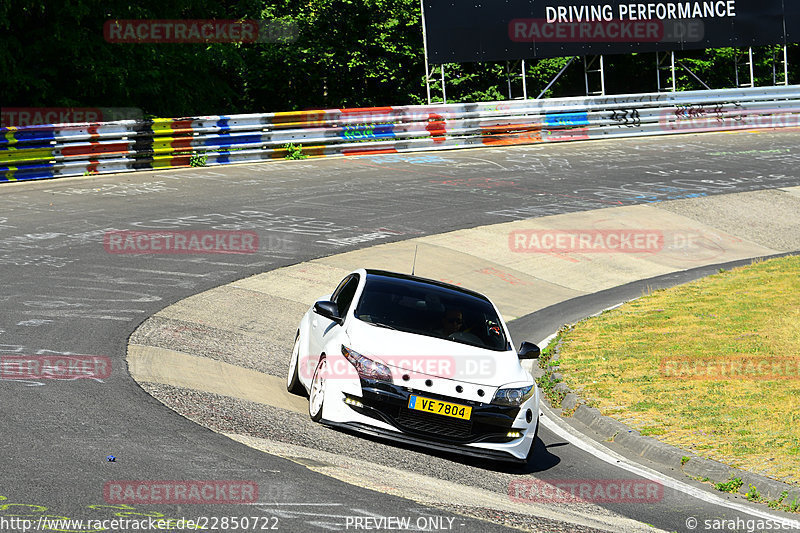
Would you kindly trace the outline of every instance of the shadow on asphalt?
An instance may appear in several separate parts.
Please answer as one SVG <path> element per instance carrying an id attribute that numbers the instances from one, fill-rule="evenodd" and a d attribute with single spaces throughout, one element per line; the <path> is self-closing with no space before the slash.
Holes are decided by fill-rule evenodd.
<path id="1" fill-rule="evenodd" d="M 537 437 L 527 463 L 523 465 L 517 465 L 510 463 L 496 463 L 498 467 L 493 470 L 509 474 L 524 475 L 546 471 L 558 465 L 561 461 L 560 457 L 550 452 L 549 448 L 557 446 L 567 445 L 569 443 L 558 443 L 545 445 L 541 438 Z"/>
<path id="2" fill-rule="evenodd" d="M 462 456 L 449 452 L 417 446 L 375 436 L 364 434 L 344 428 L 334 427 L 327 427 L 333 431 L 339 431 L 359 438 L 399 449 L 403 449 L 435 457 L 455 463 L 480 469 L 510 474 L 521 475 L 545 471 L 559 464 L 561 460 L 558 456 L 549 452 L 548 448 L 568 445 L 570 443 L 562 442 L 545 445 L 539 436 L 535 440 L 533 450 L 526 464 L 519 464 L 469 456 Z"/>

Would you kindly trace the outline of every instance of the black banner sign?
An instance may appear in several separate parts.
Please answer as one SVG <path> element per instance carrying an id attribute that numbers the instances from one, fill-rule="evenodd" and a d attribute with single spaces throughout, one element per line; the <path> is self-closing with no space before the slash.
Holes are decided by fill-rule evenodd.
<path id="1" fill-rule="evenodd" d="M 601 54 L 614 54 L 727 47 L 742 47 L 800 42 L 800 0 L 486 0 L 423 0 L 429 60 L 433 64 L 507 60 Z"/>

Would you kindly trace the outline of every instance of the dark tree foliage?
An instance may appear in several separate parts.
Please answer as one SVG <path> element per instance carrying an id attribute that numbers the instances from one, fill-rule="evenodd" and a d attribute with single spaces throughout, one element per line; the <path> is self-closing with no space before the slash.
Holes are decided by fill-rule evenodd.
<path id="1" fill-rule="evenodd" d="M 11 107 L 138 107 L 150 116 L 182 116 L 262 112 L 337 107 L 377 106 L 425 103 L 424 69 L 419 0 L 184 0 L 180 2 L 113 0 L 62 0 L 58 2 L 11 0 L 0 3 L 0 43 L 0 105 Z M 286 43 L 126 44 L 106 42 L 103 33 L 104 22 L 119 19 L 244 19 L 293 21 L 299 30 L 296 41 Z M 448 101 L 495 100 L 509 98 L 523 95 L 518 64 L 509 65 L 510 78 L 505 63 L 445 65 Z M 608 93 L 650 92 L 656 90 L 655 54 L 606 57 L 606 81 Z M 735 87 L 734 49 L 679 53 L 681 62 L 712 88 Z M 537 96 L 568 59 L 529 60 L 527 81 L 529 98 Z M 585 94 L 582 59 L 574 62 L 545 96 L 569 96 Z M 780 47 L 763 47 L 756 50 L 755 70 L 758 85 L 773 84 L 772 56 Z M 676 74 L 680 90 L 703 88 L 682 66 Z M 793 45 L 790 52 L 791 81 L 798 80 L 798 50 Z M 433 99 L 442 99 L 437 69 L 432 88 Z M 740 65 L 740 76 L 748 75 L 746 67 Z M 777 66 L 778 77 L 782 78 L 782 65 Z"/>
<path id="2" fill-rule="evenodd" d="M 320 107 L 385 105 L 420 102 L 423 74 L 422 42 L 418 4 L 401 0 L 308 0 L 302 3 L 285 0 L 255 1 L 186 0 L 179 3 L 149 0 L 145 2 L 82 0 L 43 3 L 30 0 L 14 0 L 0 4 L 0 27 L 5 32 L 0 44 L 3 106 L 35 106 L 140 107 L 153 116 L 180 116 L 302 109 Z M 295 21 L 300 29 L 298 39 L 292 43 L 128 44 L 106 42 L 102 31 L 105 21 L 118 19 L 274 19 Z"/>
<path id="3" fill-rule="evenodd" d="M 150 2 L 138 4 L 118 0 L 106 1 L 91 0 L 87 1 L 38 2 L 29 0 L 13 0 L 0 7 L 0 19 L 5 26 L 5 37 L 0 43 L 0 55 L 3 65 L 3 104 L 10 106 L 36 106 L 139 107 L 152 114 L 176 116 L 201 112 L 225 111 L 236 107 L 240 100 L 238 81 L 240 66 L 239 54 L 232 46 L 195 44 L 121 44 L 105 42 L 102 27 L 106 20 L 125 19 L 236 18 L 239 8 L 232 2 L 229 9 L 224 3 L 211 0 L 190 0 L 177 7 L 169 2 Z"/>

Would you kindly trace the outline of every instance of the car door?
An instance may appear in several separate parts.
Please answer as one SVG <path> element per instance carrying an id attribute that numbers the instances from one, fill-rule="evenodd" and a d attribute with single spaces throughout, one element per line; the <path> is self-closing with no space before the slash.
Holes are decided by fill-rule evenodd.
<path id="1" fill-rule="evenodd" d="M 322 351 L 327 342 L 340 326 L 335 322 L 314 312 L 311 322 L 310 353 L 314 367 L 316 367 L 317 362 Z M 331 299 L 337 306 L 340 316 L 344 317 L 352 304 L 359 283 L 360 277 L 358 274 L 351 274 L 341 281 L 332 295 Z"/>

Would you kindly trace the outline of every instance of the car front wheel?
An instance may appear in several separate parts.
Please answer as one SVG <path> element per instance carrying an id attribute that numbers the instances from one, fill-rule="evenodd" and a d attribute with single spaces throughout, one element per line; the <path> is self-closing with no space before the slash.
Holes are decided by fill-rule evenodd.
<path id="1" fill-rule="evenodd" d="M 322 418 L 323 407 L 326 382 L 325 377 L 327 373 L 327 368 L 328 364 L 326 358 L 323 357 L 319 362 L 314 373 L 309 394 L 309 413 L 312 420 L 318 423 Z"/>
<path id="2" fill-rule="evenodd" d="M 298 331 L 290 360 L 287 382 L 287 388 L 288 392 L 298 395 L 305 395 L 305 390 L 299 379 L 298 373 L 299 361 L 299 352 L 300 342 L 299 333 Z"/>
<path id="3" fill-rule="evenodd" d="M 538 438 L 539 429 L 541 421 L 541 417 L 537 415 L 536 426 L 530 448 L 525 462 L 530 461 L 534 454 L 536 446 L 536 442 Z"/>

